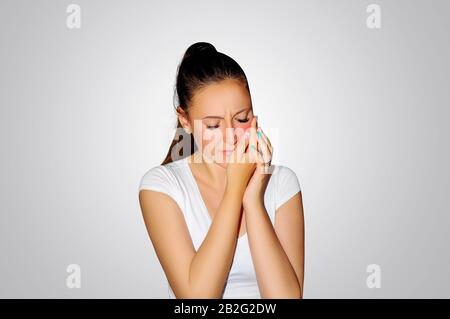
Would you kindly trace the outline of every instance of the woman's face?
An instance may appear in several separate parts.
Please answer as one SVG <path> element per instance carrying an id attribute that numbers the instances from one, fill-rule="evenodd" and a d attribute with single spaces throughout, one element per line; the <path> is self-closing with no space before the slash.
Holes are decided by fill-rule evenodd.
<path id="1" fill-rule="evenodd" d="M 236 143 L 239 138 L 250 126 L 253 117 L 253 113 L 250 95 L 243 83 L 232 79 L 228 79 L 207 86 L 196 91 L 192 99 L 188 120 L 184 115 L 180 120 L 184 127 L 189 128 L 194 135 L 194 139 L 197 146 L 202 152 L 202 160 L 207 160 L 209 163 L 214 162 L 223 167 L 227 167 L 227 161 L 228 157 L 235 148 Z"/>

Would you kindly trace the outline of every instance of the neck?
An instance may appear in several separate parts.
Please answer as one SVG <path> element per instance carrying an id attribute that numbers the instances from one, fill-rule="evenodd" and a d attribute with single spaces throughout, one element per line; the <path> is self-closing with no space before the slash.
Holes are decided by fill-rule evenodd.
<path id="1" fill-rule="evenodd" d="M 190 155 L 188 160 L 189 164 L 193 170 L 196 174 L 198 178 L 207 182 L 208 184 L 221 189 L 226 187 L 226 168 L 223 167 L 214 162 L 207 161 L 203 156 L 198 153 L 198 149 L 194 154 Z M 197 158 L 201 158 L 200 162 L 194 160 L 199 159 Z"/>

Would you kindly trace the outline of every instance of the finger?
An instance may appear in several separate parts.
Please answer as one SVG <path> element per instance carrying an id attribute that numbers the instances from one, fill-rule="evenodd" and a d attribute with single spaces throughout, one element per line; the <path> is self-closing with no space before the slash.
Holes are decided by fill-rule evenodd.
<path id="1" fill-rule="evenodd" d="M 264 161 L 264 163 L 268 163 L 271 161 L 272 157 L 272 153 L 268 145 L 264 139 L 262 137 L 259 141 L 258 145 Z"/>
<path id="2" fill-rule="evenodd" d="M 258 128 L 259 134 L 258 132 L 258 136 L 259 138 L 264 140 L 269 147 L 269 148 L 273 148 L 272 147 L 271 143 L 267 136 L 262 129 L 263 128 Z"/>
<path id="3" fill-rule="evenodd" d="M 271 152 L 272 152 L 273 148 L 270 141 L 267 136 L 262 129 L 263 128 L 258 128 L 258 130 L 257 135 L 259 140 L 264 140 L 264 141 L 268 146 Z"/>
<path id="4" fill-rule="evenodd" d="M 237 143 L 236 148 L 233 153 L 232 158 L 234 161 L 239 162 L 240 162 L 245 151 L 248 145 L 249 137 L 249 132 L 244 132 L 239 139 Z"/>
<path id="5" fill-rule="evenodd" d="M 258 161 L 257 168 L 259 173 L 262 174 L 271 174 L 273 171 L 273 166 L 266 164 L 262 154 L 258 153 Z"/>
<path id="6" fill-rule="evenodd" d="M 250 161 L 254 163 L 257 162 L 257 152 L 258 147 L 257 145 L 258 141 L 257 137 L 256 126 L 257 117 L 253 117 L 252 120 L 250 128 L 249 144 L 248 151 Z"/>

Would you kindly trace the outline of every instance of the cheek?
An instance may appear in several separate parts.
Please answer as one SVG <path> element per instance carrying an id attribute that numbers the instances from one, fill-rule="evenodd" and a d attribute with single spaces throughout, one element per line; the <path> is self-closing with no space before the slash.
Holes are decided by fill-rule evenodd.
<path id="1" fill-rule="evenodd" d="M 204 149 L 206 147 L 210 148 L 214 148 L 216 144 L 217 145 L 221 143 L 222 139 L 222 132 L 218 129 L 214 129 L 216 130 L 204 130 L 202 135 L 196 136 L 196 140 L 200 140 Z"/>
<path id="2" fill-rule="evenodd" d="M 251 126 L 251 125 L 253 118 L 252 114 L 251 116 L 250 114 L 248 118 L 249 120 L 245 123 L 240 123 L 238 121 L 235 125 L 235 128 L 239 128 L 243 130 L 244 131 L 252 127 Z"/>
<path id="3" fill-rule="evenodd" d="M 246 123 L 238 123 L 234 128 L 236 131 L 236 133 L 239 137 L 240 135 L 240 134 L 244 133 L 247 129 L 251 128 L 251 121 L 250 121 Z"/>
<path id="4" fill-rule="evenodd" d="M 242 123 L 242 127 L 241 125 L 240 127 L 245 130 L 251 127 L 251 123 L 250 121 L 246 123 Z"/>

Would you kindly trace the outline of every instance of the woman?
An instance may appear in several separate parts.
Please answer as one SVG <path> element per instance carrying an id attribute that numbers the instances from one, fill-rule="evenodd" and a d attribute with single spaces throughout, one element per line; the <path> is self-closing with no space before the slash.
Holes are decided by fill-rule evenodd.
<path id="1" fill-rule="evenodd" d="M 270 165 L 273 150 L 268 138 L 257 125 L 257 117 L 253 115 L 249 86 L 244 71 L 232 58 L 218 51 L 210 43 L 198 42 L 188 48 L 179 66 L 176 83 L 178 126 L 178 131 L 163 163 L 149 170 L 141 180 L 139 198 L 144 219 L 151 241 L 168 280 L 170 298 L 303 298 L 304 249 L 304 226 L 301 190 L 296 174 L 287 167 Z"/>

